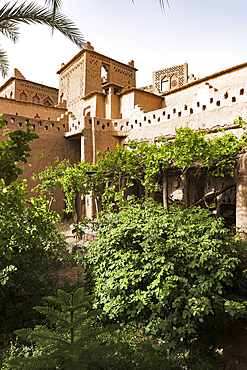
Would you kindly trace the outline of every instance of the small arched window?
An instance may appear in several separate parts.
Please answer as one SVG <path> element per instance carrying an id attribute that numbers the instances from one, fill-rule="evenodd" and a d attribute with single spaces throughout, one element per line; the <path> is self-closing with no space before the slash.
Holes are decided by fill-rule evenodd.
<path id="1" fill-rule="evenodd" d="M 27 96 L 24 91 L 20 94 L 20 100 L 23 101 L 27 101 Z"/>
<path id="2" fill-rule="evenodd" d="M 40 99 L 36 93 L 35 97 L 34 95 L 32 99 L 33 103 L 39 104 L 40 103 Z"/>
<path id="3" fill-rule="evenodd" d="M 166 76 L 161 82 L 161 91 L 164 92 L 169 90 L 169 80 Z"/>

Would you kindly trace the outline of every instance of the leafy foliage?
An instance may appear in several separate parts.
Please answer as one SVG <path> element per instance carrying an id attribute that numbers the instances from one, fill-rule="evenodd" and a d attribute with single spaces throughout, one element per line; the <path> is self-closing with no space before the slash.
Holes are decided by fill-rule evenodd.
<path id="1" fill-rule="evenodd" d="M 4 134 L 7 140 L 0 142 L 0 164 L 1 170 L 0 175 L 0 179 L 3 179 L 6 185 L 10 185 L 11 182 L 17 179 L 18 175 L 22 173 L 22 168 L 18 166 L 18 162 L 26 163 L 27 159 L 30 155 L 30 148 L 28 144 L 31 141 L 38 138 L 38 135 L 32 130 L 28 126 L 26 131 L 18 130 L 11 133 L 7 131 Z M 5 121 L 0 119 L 0 129 L 3 129 L 5 126 Z"/>
<path id="2" fill-rule="evenodd" d="M 49 292 L 54 292 L 56 280 L 53 276 L 55 270 L 64 265 L 71 263 L 66 250 L 65 241 L 56 233 L 54 224 L 58 217 L 56 213 L 47 211 L 47 200 L 42 196 L 38 198 L 28 197 L 26 180 L 17 180 L 17 175 L 23 172 L 19 165 L 19 160 L 25 163 L 30 153 L 29 142 L 38 136 L 28 128 L 26 132 L 18 130 L 12 133 L 6 132 L 6 140 L 0 143 L 0 164 L 2 168 L 0 182 L 0 281 L 0 291 L 1 313 L 0 320 L 2 339 L 12 334 L 13 330 L 21 327 L 27 322 L 33 324 L 38 319 L 32 312 L 33 303 Z"/>
<path id="3" fill-rule="evenodd" d="M 36 189 L 53 198 L 55 197 L 54 189 L 59 186 L 65 194 L 66 208 L 67 213 L 71 211 L 76 215 L 75 199 L 78 191 L 85 195 L 90 194 L 94 197 L 99 198 L 106 206 L 110 203 L 126 197 L 126 191 L 134 186 L 138 181 L 145 188 L 146 194 L 150 192 L 159 191 L 162 186 L 163 176 L 176 173 L 179 177 L 188 172 L 197 175 L 203 172 L 206 176 L 217 177 L 223 177 L 227 175 L 234 177 L 237 161 L 247 143 L 247 137 L 245 133 L 239 138 L 232 133 L 227 133 L 223 130 L 218 132 L 216 137 L 210 137 L 205 129 L 194 130 L 187 127 L 176 129 L 176 137 L 171 142 L 161 137 L 157 143 L 142 142 L 138 143 L 134 141 L 127 143 L 127 150 L 118 146 L 114 152 L 105 152 L 103 157 L 100 152 L 96 164 L 82 163 L 73 165 L 65 161 L 55 163 L 55 167 L 47 166 L 44 171 L 37 176 L 41 182 Z M 234 122 L 245 130 L 247 124 L 239 119 Z M 78 217 L 74 216 L 74 222 L 78 223 Z"/>
<path id="4" fill-rule="evenodd" d="M 206 317 L 212 316 L 225 317 L 239 317 L 246 316 L 247 311 L 246 292 L 246 247 L 240 238 L 230 236 L 228 230 L 224 229 L 222 220 L 213 218 L 208 211 L 198 208 L 184 210 L 174 209 L 169 213 L 149 199 L 146 203 L 133 203 L 122 206 L 119 213 L 111 211 L 103 213 L 97 222 L 100 233 L 99 239 L 91 246 L 86 258 L 87 271 L 93 275 L 94 284 L 95 306 L 103 309 L 105 316 L 114 321 L 132 322 L 145 327 L 145 333 L 159 334 L 174 348 L 179 342 L 189 340 L 195 336 L 199 324 L 203 322 Z"/>
<path id="5" fill-rule="evenodd" d="M 62 290 L 58 290 L 57 297 L 51 296 L 45 298 L 47 305 L 35 307 L 37 311 L 45 315 L 51 322 L 55 324 L 55 329 L 50 329 L 46 326 L 36 326 L 34 330 L 26 329 L 19 330 L 15 333 L 19 336 L 26 338 L 35 342 L 38 348 L 44 348 L 43 352 L 38 356 L 34 356 L 27 358 L 12 359 L 11 364 L 18 366 L 19 369 L 55 369 L 59 368 L 64 369 L 103 369 L 104 360 L 112 349 L 113 346 L 101 345 L 100 337 L 106 330 L 91 326 L 92 320 L 100 313 L 97 311 L 90 311 L 90 297 L 85 295 L 84 289 L 81 288 L 72 293 L 67 293 Z"/>

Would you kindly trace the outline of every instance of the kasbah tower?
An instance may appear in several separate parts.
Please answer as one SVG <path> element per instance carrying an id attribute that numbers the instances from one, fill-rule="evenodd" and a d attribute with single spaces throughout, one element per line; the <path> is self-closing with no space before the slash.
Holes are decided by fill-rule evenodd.
<path id="1" fill-rule="evenodd" d="M 115 150 L 117 144 L 124 148 L 126 141 L 131 140 L 155 142 L 161 136 L 173 140 L 176 128 L 187 126 L 193 129 L 204 128 L 211 135 L 215 135 L 220 127 L 233 132 L 239 137 L 243 131 L 234 121 L 238 116 L 247 121 L 247 63 L 242 64 L 197 80 L 193 75 L 188 76 L 188 67 L 187 63 L 153 72 L 152 85 L 136 88 L 136 70 L 133 60 L 126 64 L 96 52 L 88 41 L 84 48 L 66 64 L 62 64 L 59 70 L 59 90 L 27 80 L 16 68 L 13 74 L 0 88 L 0 106 L 9 131 L 25 129 L 27 122 L 36 130 L 39 138 L 30 144 L 32 151 L 28 162 L 25 166 L 22 177 L 29 179 L 33 173 L 37 174 L 57 157 L 61 160 L 68 159 L 73 163 L 77 163 L 83 159 L 87 162 L 95 163 L 97 150 L 103 153 Z M 228 190 L 224 193 L 217 211 L 219 215 L 224 217 L 228 226 L 247 227 L 247 154 L 243 154 L 240 158 L 236 176 L 236 187 Z M 225 187 L 232 180 L 227 177 L 219 180 L 209 180 L 198 185 L 191 181 L 186 188 L 186 203 L 190 204 L 196 186 L 200 186 L 202 194 Z M 92 218 L 95 210 L 93 201 L 88 195 L 86 199 L 79 197 L 77 207 L 80 213 Z M 176 178 L 170 177 L 168 181 L 168 192 L 170 196 L 178 194 L 180 189 Z M 64 206 L 63 196 L 61 193 L 54 205 L 55 210 L 62 215 Z M 30 180 L 29 188 L 34 187 Z M 45 158 L 40 158 L 41 152 Z"/>

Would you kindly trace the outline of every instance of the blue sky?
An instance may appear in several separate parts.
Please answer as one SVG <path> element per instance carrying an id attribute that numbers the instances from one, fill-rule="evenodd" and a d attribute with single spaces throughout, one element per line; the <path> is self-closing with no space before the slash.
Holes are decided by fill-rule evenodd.
<path id="1" fill-rule="evenodd" d="M 194 73 L 196 78 L 200 78 L 230 67 L 247 61 L 247 0 L 170 0 L 170 11 L 166 6 L 166 12 L 161 12 L 158 0 L 135 0 L 134 4 L 129 0 L 63 0 L 63 10 L 78 26 L 84 35 L 86 40 L 90 42 L 98 52 L 125 63 L 133 59 L 138 70 L 137 75 L 137 86 L 143 86 L 152 83 L 152 71 L 188 62 L 189 68 L 189 74 Z M 15 45 L 5 37 L 1 36 L 1 47 L 7 51 L 10 59 L 10 78 L 13 68 L 18 68 L 27 79 L 48 85 L 58 87 L 58 77 L 56 73 L 62 62 L 66 63 L 80 50 L 58 33 L 52 36 L 48 27 L 34 26 L 21 26 L 21 34 L 19 42 Z M 0 78 L 0 83 L 5 82 Z M 37 1 L 42 4 L 42 0 Z"/>

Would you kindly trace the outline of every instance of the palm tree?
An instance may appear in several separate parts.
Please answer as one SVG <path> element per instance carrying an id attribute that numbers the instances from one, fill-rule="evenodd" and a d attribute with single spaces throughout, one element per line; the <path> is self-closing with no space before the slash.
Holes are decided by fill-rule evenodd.
<path id="1" fill-rule="evenodd" d="M 62 1 L 60 0 L 45 0 L 46 6 L 42 7 L 32 2 L 29 5 L 24 2 L 19 5 L 15 2 L 12 6 L 8 1 L 0 10 L 0 32 L 16 43 L 19 37 L 19 23 L 32 24 L 42 24 L 50 26 L 54 32 L 54 30 L 58 30 L 80 48 L 83 48 L 85 43 L 84 37 L 73 21 L 60 12 Z M 2 49 L 0 49 L 0 72 L 3 77 L 7 76 L 9 64 L 6 52 Z"/>

